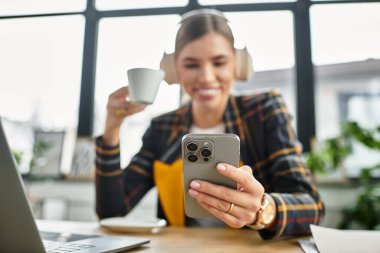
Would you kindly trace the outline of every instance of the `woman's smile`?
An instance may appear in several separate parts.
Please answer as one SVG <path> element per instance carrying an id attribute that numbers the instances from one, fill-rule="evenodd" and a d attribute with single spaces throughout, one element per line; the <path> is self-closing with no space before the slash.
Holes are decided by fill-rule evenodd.
<path id="1" fill-rule="evenodd" d="M 221 94 L 221 88 L 219 87 L 207 87 L 203 88 L 203 87 L 201 88 L 194 88 L 193 91 L 194 96 L 198 96 L 196 97 L 201 100 L 206 101 L 212 100 L 220 94 Z"/>

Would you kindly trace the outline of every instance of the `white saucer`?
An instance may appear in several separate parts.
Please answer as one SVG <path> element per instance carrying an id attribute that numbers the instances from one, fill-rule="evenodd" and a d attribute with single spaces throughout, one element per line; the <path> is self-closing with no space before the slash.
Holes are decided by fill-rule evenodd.
<path id="1" fill-rule="evenodd" d="M 101 226 L 114 231 L 121 232 L 139 233 L 148 232 L 154 233 L 158 232 L 159 228 L 166 226 L 167 224 L 166 220 L 162 219 L 150 220 L 143 220 L 129 219 L 122 217 L 114 217 L 112 218 L 107 218 L 100 221 Z"/>

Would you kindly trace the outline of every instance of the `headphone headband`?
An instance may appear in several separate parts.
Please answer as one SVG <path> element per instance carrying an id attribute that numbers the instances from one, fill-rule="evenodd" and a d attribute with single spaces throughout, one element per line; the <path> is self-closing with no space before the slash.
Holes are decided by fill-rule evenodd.
<path id="1" fill-rule="evenodd" d="M 217 16 L 223 18 L 227 21 L 227 20 L 223 12 L 220 11 L 215 9 L 195 9 L 197 10 L 192 10 L 187 12 L 182 15 L 181 22 L 179 23 L 182 23 L 187 19 L 194 16 L 199 15 L 207 14 Z"/>

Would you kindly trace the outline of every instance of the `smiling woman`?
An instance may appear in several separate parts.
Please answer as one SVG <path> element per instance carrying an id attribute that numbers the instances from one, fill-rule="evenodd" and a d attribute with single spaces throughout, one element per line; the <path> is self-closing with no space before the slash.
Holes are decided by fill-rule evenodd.
<path id="1" fill-rule="evenodd" d="M 309 224 L 318 223 L 323 216 L 324 206 L 315 187 L 312 183 L 310 172 L 303 164 L 301 156 L 302 150 L 291 127 L 290 116 L 281 96 L 278 91 L 259 93 L 249 96 L 231 96 L 231 88 L 237 78 L 237 56 L 231 30 L 224 15 L 218 11 L 205 9 L 194 11 L 184 14 L 176 37 L 175 52 L 171 56 L 172 64 L 161 65 L 167 73 L 173 73 L 182 89 L 189 95 L 190 101 L 178 109 L 154 118 L 151 122 L 142 139 L 143 145 L 124 170 L 120 167 L 120 128 L 123 120 L 138 112 L 143 115 L 145 109 L 127 99 L 129 92 L 127 87 L 120 88 L 108 96 L 107 113 L 104 134 L 97 138 L 97 170 L 96 191 L 97 201 L 96 210 L 100 218 L 126 215 L 153 186 L 157 186 L 159 201 L 157 217 L 168 219 L 169 225 L 182 226 L 228 226 L 239 228 L 246 226 L 259 231 L 264 240 L 309 233 Z M 185 134 L 210 131 L 214 133 L 234 133 L 240 137 L 240 168 L 219 161 L 214 171 L 236 182 L 238 188 L 232 189 L 199 179 L 192 180 L 189 185 L 183 185 L 181 151 L 181 141 Z M 213 215 L 214 219 L 191 218 L 185 215 L 183 204 L 183 191 L 187 191 L 203 208 Z M 121 115 L 116 113 L 120 107 L 131 113 Z M 130 136 L 132 134 L 125 131 L 122 135 Z"/>

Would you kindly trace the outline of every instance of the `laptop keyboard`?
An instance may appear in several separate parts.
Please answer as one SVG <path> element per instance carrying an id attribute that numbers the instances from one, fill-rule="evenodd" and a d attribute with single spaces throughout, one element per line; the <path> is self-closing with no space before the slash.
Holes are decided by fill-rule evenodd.
<path id="1" fill-rule="evenodd" d="M 81 250 L 90 248 L 95 247 L 94 245 L 90 245 L 74 243 L 59 242 L 53 241 L 44 241 L 46 240 L 43 241 L 46 251 L 49 253 L 64 253 L 73 252 Z"/>
<path id="2" fill-rule="evenodd" d="M 90 245 L 76 242 L 77 241 L 86 239 L 100 237 L 96 235 L 85 235 L 66 233 L 56 233 L 52 232 L 40 231 L 40 234 L 42 238 L 45 249 L 48 253 L 64 253 L 73 252 L 81 250 L 95 247 L 94 245 Z"/>

